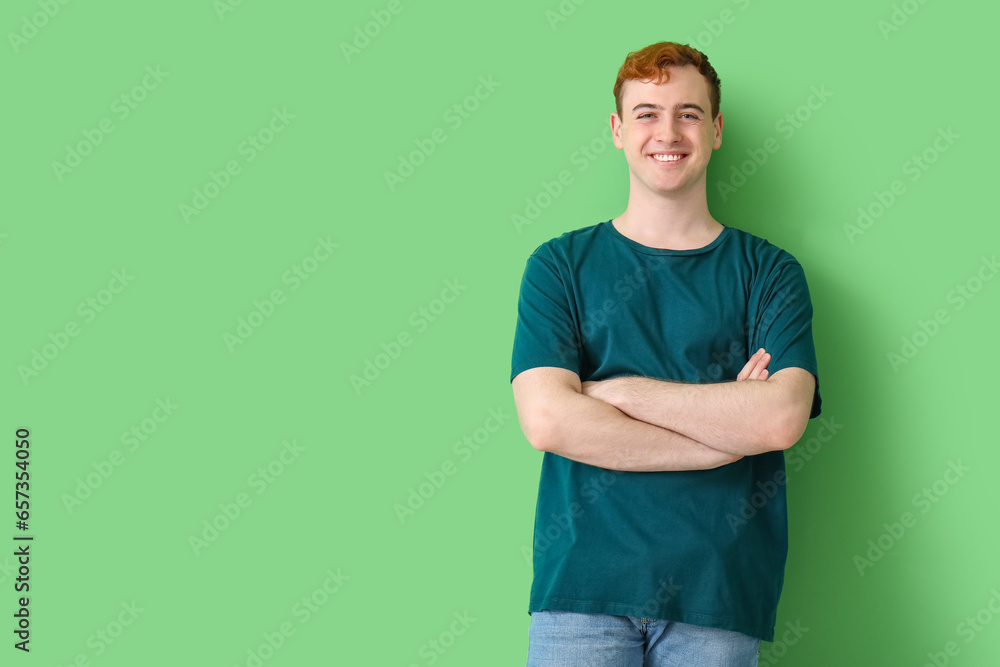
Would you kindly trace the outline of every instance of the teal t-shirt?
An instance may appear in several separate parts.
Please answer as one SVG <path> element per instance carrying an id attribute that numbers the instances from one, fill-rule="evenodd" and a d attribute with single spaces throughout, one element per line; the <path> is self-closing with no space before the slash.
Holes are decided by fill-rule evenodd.
<path id="1" fill-rule="evenodd" d="M 705 471 L 626 472 L 606 470 L 546 452 L 543 457 L 535 520 L 530 612 L 547 609 L 656 618 L 737 631 L 772 642 L 787 553 L 787 523 L 783 451 L 743 457 L 735 463 Z M 818 375 L 811 326 L 812 308 L 803 269 L 792 255 L 762 239 L 727 225 L 709 245 L 688 251 L 652 248 L 626 238 L 609 221 L 565 233 L 539 246 L 528 259 L 521 283 L 513 348 L 511 379 L 530 367 L 553 366 L 575 371 L 584 382 L 628 374 L 695 383 L 733 381 L 752 353 L 763 346 L 772 356 L 769 372 L 797 366 Z M 820 415 L 818 378 L 810 417 Z"/>

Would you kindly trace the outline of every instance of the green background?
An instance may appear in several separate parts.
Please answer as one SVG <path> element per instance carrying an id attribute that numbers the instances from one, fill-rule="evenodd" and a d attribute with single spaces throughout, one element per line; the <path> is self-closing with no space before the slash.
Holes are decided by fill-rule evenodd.
<path id="1" fill-rule="evenodd" d="M 220 2 L 5 2 L 3 209 L 0 229 L 3 329 L 4 497 L 13 500 L 14 430 L 31 429 L 31 654 L 13 650 L 14 557 L 0 558 L 5 664 L 176 665 L 387 665 L 518 665 L 526 657 L 532 526 L 541 458 L 519 431 L 508 381 L 519 279 L 530 251 L 555 235 L 616 217 L 627 203 L 627 167 L 605 135 L 616 72 L 627 53 L 659 40 L 690 41 L 708 54 L 723 80 L 724 143 L 709 167 L 709 204 L 716 219 L 769 239 L 799 258 L 810 282 L 824 409 L 834 435 L 814 419 L 789 464 L 790 552 L 775 644 L 763 646 L 761 664 L 825 666 L 909 664 L 995 665 L 1000 646 L 998 546 L 996 339 L 1000 285 L 986 263 L 998 252 L 993 74 L 995 3 L 723 1 L 624 5 L 604 1 L 478 4 L 408 0 L 349 4 Z M 896 179 L 904 190 L 864 229 L 856 228 L 859 206 L 876 212 Z M 743 165 L 769 139 L 780 147 L 762 165 Z M 411 173 L 391 186 L 386 177 L 420 150 Z M 399 507 L 424 483 L 422 505 L 400 518 Z M 13 554 L 14 508 L 8 504 L 3 539 Z M 562 170 L 572 178 L 554 198 L 544 196 Z M 68 172 L 57 167 L 71 150 L 86 154 Z M 240 318 L 260 324 L 235 344 Z M 913 519 L 899 538 L 890 534 L 907 511 Z M 807 108 L 814 86 L 830 98 Z M 912 157 L 926 155 L 926 170 L 913 172 Z M 743 183 L 723 197 L 719 182 Z M 799 113 L 791 135 L 781 122 Z M 296 284 L 295 266 L 313 271 Z"/>

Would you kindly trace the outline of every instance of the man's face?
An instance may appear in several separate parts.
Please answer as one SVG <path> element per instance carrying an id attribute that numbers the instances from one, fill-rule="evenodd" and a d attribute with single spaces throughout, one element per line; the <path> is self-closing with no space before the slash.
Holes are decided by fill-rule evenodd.
<path id="1" fill-rule="evenodd" d="M 611 118 L 614 142 L 619 149 L 623 149 L 629 166 L 631 187 L 643 187 L 653 194 L 673 196 L 705 187 L 707 167 L 712 151 L 720 147 L 722 135 L 722 113 L 712 120 L 708 82 L 694 65 L 669 66 L 669 81 L 659 84 L 634 80 L 624 82 L 622 101 L 622 116 L 613 113 Z"/>

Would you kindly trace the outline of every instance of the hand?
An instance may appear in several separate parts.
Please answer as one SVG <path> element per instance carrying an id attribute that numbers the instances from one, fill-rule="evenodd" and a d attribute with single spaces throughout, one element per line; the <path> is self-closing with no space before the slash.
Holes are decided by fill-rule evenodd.
<path id="1" fill-rule="evenodd" d="M 749 380 L 766 380 L 769 374 L 767 367 L 771 359 L 771 355 L 761 348 L 752 356 L 737 376 L 736 381 Z"/>

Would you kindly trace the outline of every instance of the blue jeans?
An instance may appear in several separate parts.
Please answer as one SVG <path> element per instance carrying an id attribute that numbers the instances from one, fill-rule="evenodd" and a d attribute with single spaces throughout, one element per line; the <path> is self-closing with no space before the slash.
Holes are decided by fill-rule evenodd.
<path id="1" fill-rule="evenodd" d="M 738 632 L 643 617 L 624 616 L 545 610 L 531 613 L 527 667 L 753 667 L 757 665 L 760 640 Z"/>

